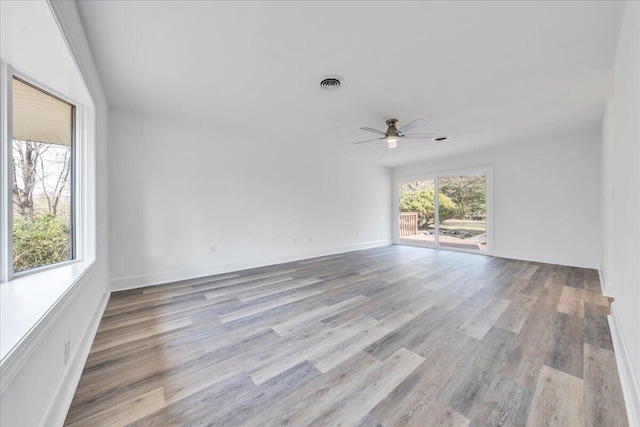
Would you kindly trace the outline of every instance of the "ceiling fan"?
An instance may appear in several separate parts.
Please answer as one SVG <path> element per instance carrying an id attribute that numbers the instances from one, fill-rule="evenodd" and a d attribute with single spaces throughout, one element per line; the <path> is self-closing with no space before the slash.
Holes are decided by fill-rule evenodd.
<path id="1" fill-rule="evenodd" d="M 418 126 L 426 122 L 424 119 L 416 119 L 398 128 L 397 127 L 398 119 L 390 119 L 386 121 L 388 128 L 385 132 L 368 127 L 362 127 L 360 129 L 378 134 L 384 136 L 377 138 L 355 142 L 357 144 L 381 140 L 386 140 L 388 144 L 388 149 L 396 148 L 398 140 L 402 138 L 419 139 L 429 139 L 433 141 L 442 141 L 447 139 L 449 137 L 439 135 L 432 133 L 422 133 L 406 134 L 405 132 Z"/>

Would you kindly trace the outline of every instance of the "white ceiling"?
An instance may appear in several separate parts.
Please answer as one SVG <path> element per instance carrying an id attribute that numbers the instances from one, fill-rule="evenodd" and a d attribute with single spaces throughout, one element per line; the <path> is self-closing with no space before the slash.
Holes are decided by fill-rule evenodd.
<path id="1" fill-rule="evenodd" d="M 98 1 L 79 1 L 81 16 L 111 105 L 216 128 L 212 141 L 305 146 L 387 166 L 411 163 L 428 157 L 448 155 L 480 148 L 599 130 L 606 100 L 612 90 L 612 67 L 624 4 L 616 1 L 410 2 L 296 2 Z M 398 117 L 400 125 L 416 118 L 426 118 L 427 124 L 413 131 L 442 133 L 451 137 L 446 143 L 402 139 L 397 149 L 389 151 L 383 141 L 354 146 L 352 142 L 376 136 L 360 130 L 363 125 L 385 130 L 384 120 Z M 322 76 L 337 74 L 345 79 L 344 87 L 335 92 L 321 91 L 317 86 Z"/>

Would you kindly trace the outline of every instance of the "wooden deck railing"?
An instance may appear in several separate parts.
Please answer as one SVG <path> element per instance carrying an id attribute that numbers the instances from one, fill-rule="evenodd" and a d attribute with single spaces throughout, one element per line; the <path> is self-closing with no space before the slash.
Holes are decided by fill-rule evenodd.
<path id="1" fill-rule="evenodd" d="M 401 212 L 400 215 L 399 224 L 400 232 L 399 237 L 410 236 L 418 234 L 418 212 Z"/>

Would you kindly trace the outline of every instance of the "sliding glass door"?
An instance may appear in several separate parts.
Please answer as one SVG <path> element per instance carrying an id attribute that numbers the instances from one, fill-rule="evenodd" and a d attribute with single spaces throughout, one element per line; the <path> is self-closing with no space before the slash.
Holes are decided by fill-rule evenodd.
<path id="1" fill-rule="evenodd" d="M 420 242 L 435 243 L 435 179 L 430 180 L 412 181 L 404 182 L 400 183 L 399 200 L 399 237 L 404 240 L 408 240 L 412 242 Z"/>
<path id="2" fill-rule="evenodd" d="M 491 174 L 489 168 L 482 169 L 460 173 L 444 173 L 420 179 L 402 179 L 398 181 L 398 194 L 397 243 L 475 251 L 487 251 L 488 213 L 488 186 Z"/>
<path id="3" fill-rule="evenodd" d="M 440 246 L 445 247 L 478 250 L 486 250 L 486 174 L 474 174 L 438 178 L 440 199 L 439 212 L 438 242 Z"/>

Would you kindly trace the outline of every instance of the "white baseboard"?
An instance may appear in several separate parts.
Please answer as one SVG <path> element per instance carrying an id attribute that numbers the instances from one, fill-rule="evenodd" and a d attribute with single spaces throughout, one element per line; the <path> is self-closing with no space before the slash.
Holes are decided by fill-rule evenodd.
<path id="1" fill-rule="evenodd" d="M 391 244 L 391 239 L 387 240 L 381 240 L 337 247 L 333 247 L 281 256 L 249 260 L 232 263 L 213 265 L 188 269 L 168 271 L 163 272 L 112 279 L 110 283 L 112 292 L 138 288 L 147 286 L 186 280 L 220 274 L 273 265 L 305 259 L 336 254 L 377 247 L 386 246 Z"/>
<path id="2" fill-rule="evenodd" d="M 611 314 L 607 316 L 613 342 L 616 361 L 626 408 L 629 426 L 640 426 L 640 382 L 636 372 L 634 370 L 631 357 L 621 328 L 619 322 L 615 309 L 615 301 L 611 307 Z"/>
<path id="3" fill-rule="evenodd" d="M 558 265 L 595 269 L 599 269 L 600 265 L 599 261 L 579 258 L 542 254 L 519 252 L 496 250 L 494 249 L 491 255 L 502 258 L 512 259 L 544 263 Z"/>
<path id="4" fill-rule="evenodd" d="M 602 295 L 609 297 L 614 297 L 614 284 L 610 282 L 607 282 L 606 278 L 602 269 L 603 268 L 599 268 L 598 271 L 601 285 L 601 289 Z"/>
<path id="5" fill-rule="evenodd" d="M 601 281 L 602 287 L 602 294 L 605 296 L 615 298 L 615 286 L 613 283 L 604 281 L 602 283 Z"/>
<path id="6" fill-rule="evenodd" d="M 69 409 L 87 359 L 100 322 L 111 293 L 108 289 L 103 296 L 90 322 L 82 335 L 82 339 L 72 357 L 69 364 L 57 386 L 53 395 L 46 408 L 39 424 L 41 426 L 61 426 L 63 425 Z"/>

